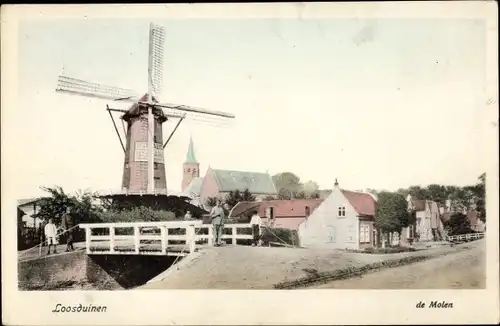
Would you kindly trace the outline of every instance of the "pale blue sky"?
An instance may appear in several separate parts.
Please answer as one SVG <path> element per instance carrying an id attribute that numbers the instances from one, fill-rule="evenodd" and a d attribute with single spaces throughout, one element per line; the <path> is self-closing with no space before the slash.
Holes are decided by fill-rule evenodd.
<path id="1" fill-rule="evenodd" d="M 480 20 L 346 20 L 181 20 L 155 21 L 166 28 L 163 101 L 204 107 L 235 113 L 236 119 L 229 128 L 215 128 L 192 122 L 183 123 L 165 151 L 168 189 L 180 190 L 182 166 L 191 133 L 202 172 L 208 167 L 276 173 L 283 171 L 295 172 L 303 181 L 314 180 L 323 188 L 330 188 L 337 176 L 342 187 L 350 189 L 379 188 L 391 189 L 429 183 L 464 184 L 473 182 L 484 169 L 481 136 L 484 120 L 480 115 L 485 103 L 485 25 Z M 59 94 L 54 91 L 57 77 L 64 65 L 65 75 L 141 91 L 146 91 L 148 20 L 90 20 L 30 21 L 19 26 L 19 102 L 27 116 L 24 129 L 18 131 L 30 149 L 18 153 L 18 170 L 25 196 L 40 195 L 39 186 L 58 184 L 69 190 L 84 189 L 120 189 L 124 156 L 105 107 L 109 102 Z M 173 127 L 172 121 L 164 125 L 164 134 L 168 134 Z"/>

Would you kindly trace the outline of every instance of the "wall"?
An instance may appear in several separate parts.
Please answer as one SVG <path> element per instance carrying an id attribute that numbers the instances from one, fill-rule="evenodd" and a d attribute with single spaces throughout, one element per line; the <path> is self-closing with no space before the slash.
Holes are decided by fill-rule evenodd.
<path id="1" fill-rule="evenodd" d="M 87 256 L 83 250 L 69 253 L 54 255 L 18 262 L 18 278 L 20 290 L 34 290 L 55 289 L 62 284 L 69 282 L 88 283 L 98 285 L 100 289 L 111 289 L 130 288 L 144 284 L 149 280 L 169 268 L 172 264 L 176 257 L 172 256 L 98 255 Z"/>
<path id="2" fill-rule="evenodd" d="M 206 201 L 209 197 L 214 197 L 219 195 L 219 187 L 215 178 L 213 171 L 209 168 L 206 173 L 205 177 L 204 177 L 200 192 L 200 200 L 203 205 L 205 205 Z"/>
<path id="3" fill-rule="evenodd" d="M 278 228 L 283 228 L 295 230 L 298 230 L 300 223 L 302 223 L 305 219 L 305 217 L 275 217 L 273 227 Z"/>
<path id="4" fill-rule="evenodd" d="M 305 220 L 299 226 L 299 234 L 300 244 L 305 247 L 322 247 L 344 249 L 359 249 L 359 226 L 357 213 L 337 186 L 332 192 L 314 212 Z M 346 217 L 338 217 L 338 206 L 346 206 Z"/>
<path id="5" fill-rule="evenodd" d="M 426 211 L 420 211 L 416 212 L 416 217 L 417 221 L 416 230 L 419 235 L 419 241 L 428 241 L 432 240 L 432 236 L 430 220 L 430 213 L 427 209 Z"/>
<path id="6" fill-rule="evenodd" d="M 45 256 L 35 259 L 18 262 L 18 283 L 21 290 L 37 289 L 41 290 L 53 286 L 67 282 L 86 282 L 87 278 L 87 256 L 84 251 L 79 251 L 75 252 L 67 253 L 57 255 Z M 110 278 L 102 278 L 102 282 L 107 283 L 116 288 L 119 285 Z"/>
<path id="7" fill-rule="evenodd" d="M 198 178 L 200 173 L 199 168 L 199 163 L 184 163 L 183 166 L 183 175 L 181 187 L 181 191 L 185 191 L 185 190 L 189 185 L 194 178 Z"/>
<path id="8" fill-rule="evenodd" d="M 139 117 L 135 117 L 131 118 L 127 129 L 126 150 L 124 164 L 124 169 L 122 183 L 122 187 L 126 188 L 130 191 L 147 191 L 148 179 L 148 162 L 138 162 L 134 161 L 135 157 L 135 142 L 148 142 L 148 127 L 147 114 L 143 114 Z M 166 189 L 166 176 L 165 165 L 162 163 L 156 163 L 155 173 L 155 189 L 161 190 Z M 156 143 L 163 144 L 163 140 L 162 123 L 155 118 L 155 131 Z"/>

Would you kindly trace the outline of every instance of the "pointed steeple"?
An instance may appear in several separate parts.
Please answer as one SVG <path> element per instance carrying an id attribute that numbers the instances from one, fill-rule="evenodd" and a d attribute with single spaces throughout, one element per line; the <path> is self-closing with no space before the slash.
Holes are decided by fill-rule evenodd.
<path id="1" fill-rule="evenodd" d="M 190 141 L 186 158 L 185 163 L 198 163 L 195 156 L 194 147 L 192 139 L 192 137 L 190 137 Z"/>

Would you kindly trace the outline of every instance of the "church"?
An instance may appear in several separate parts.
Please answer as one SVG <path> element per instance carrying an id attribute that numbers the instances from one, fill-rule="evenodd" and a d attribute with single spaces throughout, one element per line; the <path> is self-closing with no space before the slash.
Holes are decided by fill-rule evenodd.
<path id="1" fill-rule="evenodd" d="M 193 199 L 192 203 L 198 206 L 202 206 L 206 208 L 206 202 L 208 198 L 213 197 L 224 199 L 229 192 L 238 190 L 242 192 L 247 189 L 255 196 L 257 201 L 272 197 L 277 197 L 278 193 L 271 176 L 267 173 L 226 170 L 214 169 L 209 167 L 204 177 L 200 177 L 200 163 L 196 160 L 193 142 L 191 137 L 185 161 L 183 164 L 183 174 L 181 190 L 187 196 Z"/>

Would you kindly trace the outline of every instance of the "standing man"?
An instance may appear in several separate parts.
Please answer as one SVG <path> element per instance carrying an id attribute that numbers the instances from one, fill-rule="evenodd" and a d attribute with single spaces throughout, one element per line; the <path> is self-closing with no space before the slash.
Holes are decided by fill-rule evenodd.
<path id="1" fill-rule="evenodd" d="M 221 244 L 221 240 L 223 232 L 225 215 L 220 198 L 217 202 L 216 206 L 212 208 L 210 215 L 214 229 L 215 241 L 215 246 L 220 246 Z"/>
<path id="2" fill-rule="evenodd" d="M 50 254 L 50 250 L 52 245 L 54 246 L 54 254 L 57 253 L 56 240 L 57 229 L 55 225 L 52 220 L 53 219 L 49 219 L 48 223 L 46 224 L 44 228 L 45 238 L 47 239 L 48 245 L 48 253 L 46 254 Z"/>
<path id="3" fill-rule="evenodd" d="M 258 215 L 258 211 L 254 211 L 252 216 L 251 219 L 250 224 L 252 225 L 253 241 L 253 242 L 252 246 L 258 246 L 261 234 L 262 220 L 260 216 Z"/>
<path id="4" fill-rule="evenodd" d="M 191 215 L 190 211 L 187 211 L 184 217 L 184 220 L 187 221 L 191 220 L 192 219 L 192 215 Z"/>
<path id="5" fill-rule="evenodd" d="M 66 242 L 67 246 L 66 248 L 66 252 L 73 251 L 74 249 L 73 245 L 74 239 L 74 230 L 75 222 L 73 216 L 72 216 L 70 207 L 66 207 L 66 212 L 62 217 L 62 224 L 63 228 L 66 232 Z"/>

